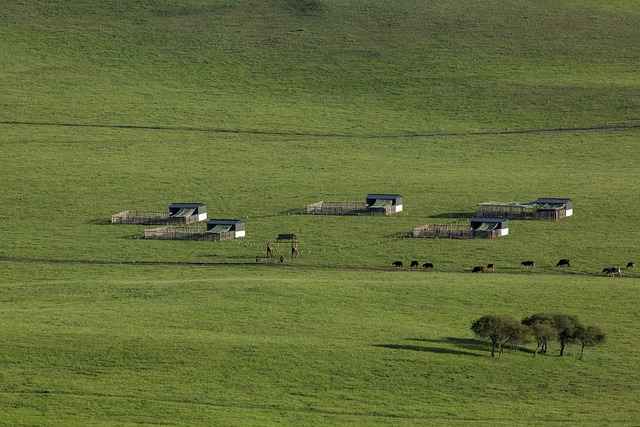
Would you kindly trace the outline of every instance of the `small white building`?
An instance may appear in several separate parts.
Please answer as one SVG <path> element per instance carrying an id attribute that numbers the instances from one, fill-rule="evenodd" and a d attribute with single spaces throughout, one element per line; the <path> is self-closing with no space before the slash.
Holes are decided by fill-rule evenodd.
<path id="1" fill-rule="evenodd" d="M 236 219 L 212 219 L 207 222 L 207 233 L 213 234 L 217 234 L 226 236 L 230 238 L 236 238 L 245 237 L 245 225 L 244 221 Z"/>

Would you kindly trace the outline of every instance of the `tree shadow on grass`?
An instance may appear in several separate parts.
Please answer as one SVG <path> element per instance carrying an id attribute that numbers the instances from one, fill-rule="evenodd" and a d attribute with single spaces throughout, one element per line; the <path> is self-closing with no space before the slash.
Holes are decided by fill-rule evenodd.
<path id="1" fill-rule="evenodd" d="M 415 341 L 431 343 L 440 343 L 449 344 L 463 349 L 484 352 L 491 351 L 491 345 L 489 341 L 485 341 L 473 338 L 442 337 L 444 338 L 434 339 L 408 338 L 409 341 Z M 507 345 L 504 349 L 532 354 L 534 351 L 529 348 L 527 348 L 515 345 Z"/>
<path id="2" fill-rule="evenodd" d="M 444 354 L 462 356 L 472 356 L 476 357 L 481 356 L 480 354 L 468 351 L 452 349 L 450 348 L 427 346 L 414 345 L 398 344 L 374 344 L 373 347 L 379 347 L 386 348 L 394 350 L 401 350 L 414 351 L 429 352 L 439 354 Z"/>
<path id="3" fill-rule="evenodd" d="M 442 337 L 442 338 L 433 339 L 411 338 L 407 339 L 410 341 L 415 341 L 429 343 L 433 343 L 446 344 L 454 346 L 461 349 L 477 351 L 485 351 L 490 350 L 491 347 L 488 341 L 481 340 L 473 338 Z"/>

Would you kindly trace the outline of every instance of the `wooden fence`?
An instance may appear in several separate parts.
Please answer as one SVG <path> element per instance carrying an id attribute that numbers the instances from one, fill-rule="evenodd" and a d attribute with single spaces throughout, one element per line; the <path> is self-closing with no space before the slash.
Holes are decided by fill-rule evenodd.
<path id="1" fill-rule="evenodd" d="M 449 238 L 462 239 L 485 238 L 496 238 L 501 236 L 501 230 L 483 231 L 478 231 L 471 229 L 469 223 L 455 222 L 442 224 L 430 224 L 414 228 L 412 232 L 412 237 L 417 238 Z"/>
<path id="2" fill-rule="evenodd" d="M 199 221 L 197 214 L 186 217 L 171 217 L 168 210 L 160 211 L 128 210 L 126 210 L 113 215 L 111 216 L 111 222 L 117 224 L 137 224 L 146 225 L 179 224 L 187 224 L 197 222 Z"/>
<path id="3" fill-rule="evenodd" d="M 201 227 L 183 226 L 168 226 L 146 230 L 144 232 L 144 239 L 151 239 L 176 240 L 207 240 L 214 241 L 231 240 L 235 238 L 235 232 L 233 231 L 218 233 L 212 233 Z"/>
<path id="4" fill-rule="evenodd" d="M 332 202 L 320 201 L 307 206 L 306 213 L 308 214 L 321 215 L 388 215 L 395 212 L 395 206 L 390 206 L 371 208 L 364 202 Z"/>
<path id="5" fill-rule="evenodd" d="M 566 209 L 536 209 L 519 206 L 484 205 L 477 207 L 475 215 L 481 217 L 496 217 L 517 220 L 558 220 L 566 217 Z"/>

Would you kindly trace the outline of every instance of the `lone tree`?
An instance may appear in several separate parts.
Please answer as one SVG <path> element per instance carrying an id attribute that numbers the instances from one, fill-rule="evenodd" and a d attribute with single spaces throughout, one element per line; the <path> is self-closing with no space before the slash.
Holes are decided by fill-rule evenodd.
<path id="1" fill-rule="evenodd" d="M 491 356 L 495 357 L 496 348 L 499 350 L 498 358 L 500 358 L 505 345 L 522 343 L 526 342 L 528 332 L 527 328 L 511 316 L 505 315 L 486 315 L 474 321 L 471 326 L 471 330 L 479 337 L 484 338 L 490 338 L 492 345 Z"/>
<path id="2" fill-rule="evenodd" d="M 582 360 L 584 353 L 585 347 L 592 347 L 597 345 L 602 344 L 606 341 L 606 335 L 601 331 L 599 327 L 591 325 L 586 327 L 579 326 L 576 333 L 576 337 L 577 341 L 581 344 L 581 351 L 579 359 Z"/>
<path id="3" fill-rule="evenodd" d="M 566 345 L 576 340 L 578 332 L 582 326 L 575 315 L 561 313 L 557 313 L 552 315 L 555 329 L 557 333 L 557 338 L 560 344 L 560 356 L 563 356 Z"/>
<path id="4" fill-rule="evenodd" d="M 534 351 L 533 357 L 535 357 L 538 352 L 546 354 L 548 341 L 552 340 L 558 335 L 554 325 L 553 316 L 547 313 L 539 313 L 522 319 L 522 324 L 528 327 L 537 344 L 536 348 Z"/>

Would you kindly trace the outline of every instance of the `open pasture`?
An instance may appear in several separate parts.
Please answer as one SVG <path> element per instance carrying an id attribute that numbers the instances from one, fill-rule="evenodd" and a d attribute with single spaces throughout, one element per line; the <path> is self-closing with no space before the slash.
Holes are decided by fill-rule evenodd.
<path id="1" fill-rule="evenodd" d="M 555 271 L 555 264 L 560 257 L 574 260 L 571 272 L 598 273 L 608 265 L 623 265 L 638 258 L 640 201 L 629 194 L 631 188 L 640 188 L 638 131 L 565 133 L 522 135 L 477 135 L 424 138 L 372 139 L 290 138 L 150 130 L 7 126 L 1 137 L 5 155 L 0 160 L 4 205 L 12 208 L 1 212 L 4 234 L 0 247 L 0 257 L 113 261 L 254 262 L 256 255 L 265 256 L 265 247 L 281 233 L 295 233 L 300 240 L 301 258 L 287 261 L 305 265 L 388 266 L 396 259 L 434 262 L 438 270 L 461 271 L 476 265 L 495 263 L 499 270 L 519 270 L 521 260 L 536 259 L 537 271 Z M 571 197 L 575 204 L 574 216 L 558 221 L 510 221 L 510 234 L 498 241 L 465 241 L 441 239 L 404 239 L 414 227 L 472 213 L 477 203 L 489 200 L 526 200 L 546 195 Z M 160 209 L 175 201 L 206 202 L 209 218 L 239 218 L 247 222 L 247 237 L 230 242 L 142 241 L 143 226 L 110 224 L 110 215 L 125 209 Z M 368 192 L 398 192 L 404 196 L 405 210 L 387 217 L 341 217 L 300 215 L 307 203 L 318 200 L 363 200 Z M 289 246 L 282 243 L 279 253 L 289 256 Z M 36 137 L 27 134 L 25 128 L 39 131 Z M 612 146 L 616 151 L 615 166 L 611 160 Z"/>
<path id="2" fill-rule="evenodd" d="M 639 269 L 623 269 L 621 278 L 603 277 L 602 268 L 640 261 L 640 167 L 640 7 L 634 1 L 470 1 L 204 0 L 139 2 L 82 0 L 71 2 L 6 2 L 0 10 L 0 331 L 0 423 L 11 425 L 125 425 L 154 424 L 221 425 L 634 425 L 640 417 L 637 338 Z M 566 357 L 531 357 L 531 348 L 509 349 L 499 361 L 489 358 L 489 345 L 473 337 L 469 323 L 485 314 L 509 314 L 519 318 L 541 311 L 565 311 L 605 330 L 609 341 L 578 362 L 574 347 Z M 568 197 L 574 200 L 574 216 L 558 221 L 510 221 L 510 235 L 492 240 L 406 239 L 412 228 L 471 214 L 479 201 L 532 201 L 540 197 Z M 206 202 L 209 218 L 237 218 L 246 221 L 246 238 L 222 242 L 143 240 L 144 226 L 110 224 L 110 215 L 128 209 L 165 209 L 173 202 Z M 405 210 L 387 217 L 301 216 L 307 204 L 321 200 L 364 200 L 367 193 L 400 193 Z M 289 259 L 289 245 L 274 243 L 279 233 L 294 233 L 299 237 L 300 259 Z M 285 258 L 284 266 L 272 259 L 254 263 L 270 241 Z M 495 273 L 469 274 L 472 266 L 495 263 Z M 412 260 L 435 263 L 434 271 L 407 267 Z M 571 268 L 554 267 L 560 258 L 571 258 Z M 536 268 L 522 269 L 523 260 L 535 260 Z"/>
<path id="3" fill-rule="evenodd" d="M 383 135 L 431 132 L 468 132 L 477 130 L 538 129 L 637 125 L 639 75 L 637 71 L 640 11 L 635 1 L 572 0 L 567 2 L 514 0 L 507 5 L 498 0 L 425 2 L 413 0 L 385 1 L 351 0 L 347 3 L 334 0 L 222 0 L 156 1 L 151 4 L 120 1 L 100 4 L 94 0 L 80 0 L 69 3 L 8 2 L 2 9 L 3 30 L 0 86 L 4 88 L 0 121 L 140 126 L 327 135 Z"/>
<path id="4" fill-rule="evenodd" d="M 207 267 L 97 266 L 10 263 L 0 263 L 2 308 L 0 340 L 3 350 L 0 416 L 8 424 L 103 424 L 262 425 L 266 424 L 399 425 L 442 424 L 551 425 L 630 425 L 639 417 L 637 329 L 638 299 L 636 280 L 554 276 L 429 274 L 353 271 Z M 563 358 L 557 357 L 557 344 L 550 345 L 549 355 L 533 358 L 531 345 L 505 351 L 500 361 L 489 358 L 490 345 L 473 337 L 469 323 L 485 313 L 506 313 L 520 318 L 542 310 L 572 312 L 586 323 L 599 325 L 609 334 L 607 345 L 587 350 L 584 361 L 578 360 L 579 348 L 571 346 Z"/>

